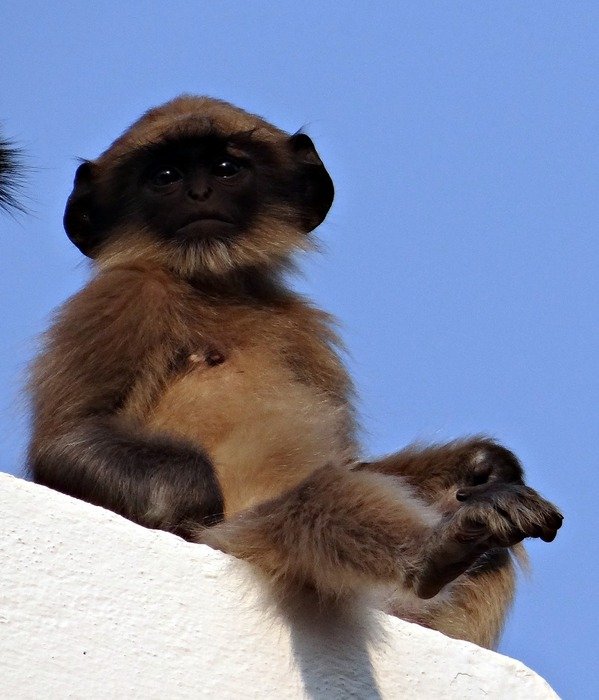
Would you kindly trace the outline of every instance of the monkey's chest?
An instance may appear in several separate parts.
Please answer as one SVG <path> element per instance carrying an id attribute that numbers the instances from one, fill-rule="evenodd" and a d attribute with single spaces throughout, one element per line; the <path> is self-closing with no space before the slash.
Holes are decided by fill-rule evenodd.
<path id="1" fill-rule="evenodd" d="M 232 351 L 225 356 L 218 351 L 191 353 L 187 359 L 187 366 L 160 397 L 149 420 L 150 427 L 190 440 L 207 452 L 215 466 L 224 495 L 226 515 L 230 515 L 253 504 L 275 496 L 297 483 L 315 469 L 329 462 L 345 458 L 344 412 L 321 390 L 297 379 L 281 357 L 266 347 L 255 346 Z"/>

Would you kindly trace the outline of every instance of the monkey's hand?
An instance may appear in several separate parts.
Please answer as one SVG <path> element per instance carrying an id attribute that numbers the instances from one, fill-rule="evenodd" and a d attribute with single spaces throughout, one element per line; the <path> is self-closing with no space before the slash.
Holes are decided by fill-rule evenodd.
<path id="1" fill-rule="evenodd" d="M 519 481 L 507 483 L 499 478 L 492 480 L 488 478 L 485 482 L 461 489 L 455 494 L 460 504 L 454 514 L 445 518 L 429 545 L 424 565 L 413 582 L 415 593 L 422 598 L 432 598 L 448 583 L 466 571 L 477 559 L 488 551 L 500 547 L 509 547 L 518 543 L 527 537 L 536 537 L 548 542 L 553 540 L 562 523 L 562 516 L 553 504 L 544 499 L 535 491 Z"/>

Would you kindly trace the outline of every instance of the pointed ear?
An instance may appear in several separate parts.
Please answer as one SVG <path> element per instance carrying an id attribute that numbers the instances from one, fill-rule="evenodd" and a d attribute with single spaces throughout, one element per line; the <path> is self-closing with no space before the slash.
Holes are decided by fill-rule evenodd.
<path id="1" fill-rule="evenodd" d="M 297 165 L 296 178 L 299 201 L 307 232 L 312 231 L 323 221 L 332 204 L 334 196 L 334 188 L 333 183 L 318 154 L 311 139 L 306 134 L 298 133 L 289 138 L 289 144 Z"/>
<path id="2" fill-rule="evenodd" d="M 85 160 L 76 170 L 73 190 L 67 201 L 63 221 L 64 228 L 69 238 L 80 251 L 89 257 L 93 257 L 93 252 L 100 242 L 102 238 L 95 221 L 96 216 L 95 191 L 93 164 Z"/>

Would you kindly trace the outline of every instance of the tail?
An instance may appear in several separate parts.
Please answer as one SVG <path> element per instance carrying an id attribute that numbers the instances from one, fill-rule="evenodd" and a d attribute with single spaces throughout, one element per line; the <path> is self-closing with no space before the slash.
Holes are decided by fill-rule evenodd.
<path id="1" fill-rule="evenodd" d="M 0 209 L 5 211 L 16 210 L 23 211 L 23 207 L 16 197 L 22 184 L 23 170 L 20 151 L 14 147 L 12 143 L 6 140 L 0 136 Z"/>

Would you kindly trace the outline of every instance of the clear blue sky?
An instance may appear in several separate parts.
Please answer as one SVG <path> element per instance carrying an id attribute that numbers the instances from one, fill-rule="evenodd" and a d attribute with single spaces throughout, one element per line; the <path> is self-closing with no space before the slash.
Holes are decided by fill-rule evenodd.
<path id="1" fill-rule="evenodd" d="M 302 126 L 313 136 L 338 188 L 334 208 L 319 232 L 326 252 L 306 260 L 298 287 L 340 318 L 350 354 L 349 365 L 358 385 L 367 452 L 385 453 L 417 438 L 437 441 L 482 431 L 495 435 L 522 456 L 531 483 L 562 507 L 567 521 L 554 544 L 530 543 L 533 576 L 523 582 L 500 649 L 542 673 L 565 698 L 592 698 L 597 656 L 597 461 L 599 413 L 599 241 L 599 4 L 592 2 L 257 2 L 2 1 L 0 26 L 1 122 L 27 151 L 30 216 L 1 220 L 0 449 L 3 470 L 18 472 L 28 434 L 19 395 L 24 371 L 52 309 L 83 284 L 88 270 L 62 231 L 61 216 L 78 157 L 93 157 L 145 109 L 185 91 L 222 97 L 258 113 L 291 132 Z"/>

